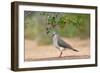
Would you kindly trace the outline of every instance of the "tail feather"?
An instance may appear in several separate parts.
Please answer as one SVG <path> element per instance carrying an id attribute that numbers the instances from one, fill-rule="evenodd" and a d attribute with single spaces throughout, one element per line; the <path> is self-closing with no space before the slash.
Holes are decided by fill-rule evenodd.
<path id="1" fill-rule="evenodd" d="M 80 52 L 78 50 L 71 48 L 73 51 Z"/>

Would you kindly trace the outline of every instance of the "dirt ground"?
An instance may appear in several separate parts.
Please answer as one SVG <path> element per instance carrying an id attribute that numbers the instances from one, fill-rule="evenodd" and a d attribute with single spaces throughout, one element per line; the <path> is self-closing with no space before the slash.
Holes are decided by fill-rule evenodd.
<path id="1" fill-rule="evenodd" d="M 54 47 L 51 43 L 51 45 L 39 46 L 38 46 L 36 42 L 31 40 L 25 40 L 25 61 L 37 61 L 41 60 L 39 61 L 44 60 L 54 60 L 58 59 L 56 60 L 66 59 L 70 60 L 71 59 L 85 59 L 90 58 L 90 43 L 89 39 L 82 40 L 78 39 L 68 39 L 70 38 L 66 39 L 68 38 L 63 38 L 64 41 L 68 43 L 73 47 L 79 51 L 80 52 L 76 52 L 72 50 L 68 49 L 64 51 L 63 52 L 62 57 L 59 57 L 60 53 L 60 51 L 59 50 L 55 48 L 55 45 Z"/>

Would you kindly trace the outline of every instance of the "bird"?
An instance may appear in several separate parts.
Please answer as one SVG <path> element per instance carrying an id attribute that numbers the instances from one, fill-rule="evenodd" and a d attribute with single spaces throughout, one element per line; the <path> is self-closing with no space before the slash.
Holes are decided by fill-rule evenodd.
<path id="1" fill-rule="evenodd" d="M 67 43 L 62 39 L 60 38 L 56 32 L 53 32 L 52 34 L 53 44 L 60 52 L 60 53 L 59 57 L 62 57 L 63 51 L 67 49 L 67 48 L 74 51 L 79 52 L 78 50 L 74 49 L 71 45 Z"/>

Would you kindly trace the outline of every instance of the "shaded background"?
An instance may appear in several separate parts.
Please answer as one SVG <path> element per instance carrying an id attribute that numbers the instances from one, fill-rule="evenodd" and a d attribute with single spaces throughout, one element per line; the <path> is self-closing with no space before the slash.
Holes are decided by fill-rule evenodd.
<path id="1" fill-rule="evenodd" d="M 90 15 L 88 14 L 71 13 L 65 13 L 49 12 L 45 12 L 29 11 L 24 11 L 24 26 L 25 48 L 25 61 L 30 61 L 47 60 L 55 60 L 61 59 L 59 60 L 66 59 L 85 59 L 90 58 Z M 52 43 L 52 38 L 50 37 L 52 33 L 53 32 L 57 32 L 57 33 L 61 38 L 62 39 L 66 42 L 70 44 L 73 48 L 77 49 L 80 52 L 77 52 L 77 53 L 71 50 L 65 50 L 62 56 L 64 57 L 59 58 L 60 51 L 56 48 L 55 47 Z"/>

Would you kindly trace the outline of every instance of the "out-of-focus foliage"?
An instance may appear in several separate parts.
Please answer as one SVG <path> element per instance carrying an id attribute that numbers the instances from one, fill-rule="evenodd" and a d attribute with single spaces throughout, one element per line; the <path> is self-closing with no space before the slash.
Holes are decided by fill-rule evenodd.
<path id="1" fill-rule="evenodd" d="M 77 37 L 82 39 L 83 38 L 89 38 L 90 36 L 90 15 L 88 14 L 71 13 L 65 13 L 49 12 L 39 12 L 25 11 L 24 14 L 25 18 L 24 16 L 25 32 L 25 39 L 32 39 L 38 41 L 39 44 L 47 44 L 51 43 L 51 39 L 49 37 L 46 32 L 47 32 L 46 28 L 48 27 L 50 31 L 56 31 L 60 36 L 65 37 L 73 38 Z"/>

